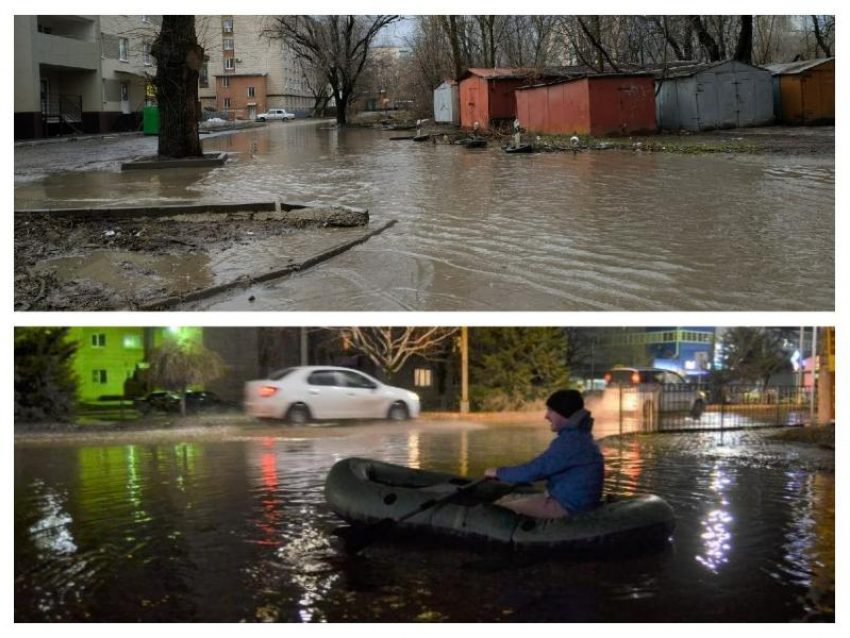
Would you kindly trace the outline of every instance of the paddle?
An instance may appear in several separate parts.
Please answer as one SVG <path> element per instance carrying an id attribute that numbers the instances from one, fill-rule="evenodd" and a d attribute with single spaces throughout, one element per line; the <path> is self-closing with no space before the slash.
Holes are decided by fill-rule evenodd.
<path id="1" fill-rule="evenodd" d="M 385 535 L 400 523 L 424 511 L 451 500 L 460 494 L 470 490 L 490 480 L 490 477 L 484 477 L 459 487 L 455 490 L 443 496 L 436 498 L 430 499 L 422 503 L 415 509 L 397 518 L 385 518 L 373 524 L 363 527 L 353 527 L 337 529 L 334 533 L 344 539 L 346 552 L 357 553 L 379 538 Z"/>

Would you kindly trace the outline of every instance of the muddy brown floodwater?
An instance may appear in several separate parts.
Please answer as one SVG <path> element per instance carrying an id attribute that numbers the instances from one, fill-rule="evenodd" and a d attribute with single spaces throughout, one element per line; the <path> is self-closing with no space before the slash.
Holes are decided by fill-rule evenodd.
<path id="1" fill-rule="evenodd" d="M 189 305 L 183 309 L 266 310 L 828 310 L 834 309 L 835 162 L 831 156 L 720 154 L 693 155 L 612 151 L 519 155 L 507 155 L 494 146 L 481 150 L 389 140 L 394 133 L 363 129 L 336 130 L 304 120 L 205 140 L 204 150 L 234 152 L 238 160 L 218 169 L 116 172 L 94 163 L 96 170 L 33 177 L 16 176 L 16 208 L 166 202 L 255 200 L 273 198 L 317 204 L 337 203 L 368 208 L 375 223 L 398 218 L 394 228 L 326 264 L 283 281 L 264 284 Z"/>
<path id="2" fill-rule="evenodd" d="M 451 546 L 422 542 L 376 542 L 356 557 L 345 554 L 332 531 L 341 523 L 323 502 L 322 483 L 335 459 L 361 455 L 404 465 L 478 477 L 489 465 L 521 462 L 545 447 L 552 436 L 545 427 L 506 423 L 496 429 L 458 420 L 401 424 L 371 423 L 313 428 L 320 436 L 265 426 L 195 439 L 139 433 L 133 442 L 92 438 L 16 444 L 14 461 L 15 621 L 456 621 L 606 621 L 610 622 L 835 620 L 835 489 L 834 454 L 797 458 L 753 432 L 648 436 L 601 443 L 606 460 L 606 492 L 613 494 L 655 493 L 670 501 L 678 522 L 669 547 L 614 556 L 553 554 L 542 557 L 507 553 L 483 544 Z"/>

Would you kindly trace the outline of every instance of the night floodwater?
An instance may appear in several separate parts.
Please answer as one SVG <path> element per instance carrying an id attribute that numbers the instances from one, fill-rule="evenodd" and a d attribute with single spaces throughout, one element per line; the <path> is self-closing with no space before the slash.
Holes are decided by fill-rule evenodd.
<path id="1" fill-rule="evenodd" d="M 608 493 L 659 493 L 676 511 L 677 527 L 669 547 L 620 556 L 514 555 L 486 546 L 445 546 L 416 543 L 375 543 L 356 557 L 346 556 L 332 530 L 341 523 L 323 503 L 322 488 L 327 470 L 339 458 L 357 455 L 418 467 L 478 477 L 488 465 L 523 461 L 546 445 L 551 435 L 542 428 L 507 426 L 499 428 L 373 424 L 314 430 L 315 436 L 284 440 L 278 430 L 262 430 L 186 444 L 153 439 L 141 444 L 80 443 L 18 444 L 15 451 L 15 620 L 20 621 L 553 621 L 758 621 L 834 620 L 834 470 L 786 468 L 744 435 L 663 435 L 605 444 Z"/>
<path id="2" fill-rule="evenodd" d="M 206 201 L 267 201 L 273 197 L 316 204 L 339 203 L 369 208 L 374 224 L 397 218 L 400 223 L 382 235 L 299 276 L 219 296 L 184 309 L 354 311 L 399 310 L 832 310 L 834 306 L 835 159 L 718 153 L 700 155 L 607 151 L 507 156 L 494 145 L 483 150 L 389 140 L 399 133 L 362 129 L 336 130 L 324 123 L 301 121 L 205 139 L 204 150 L 232 152 L 239 160 L 220 169 L 118 172 L 114 161 L 107 170 L 92 157 L 93 170 L 20 180 L 15 189 L 16 207 L 95 206 Z"/>

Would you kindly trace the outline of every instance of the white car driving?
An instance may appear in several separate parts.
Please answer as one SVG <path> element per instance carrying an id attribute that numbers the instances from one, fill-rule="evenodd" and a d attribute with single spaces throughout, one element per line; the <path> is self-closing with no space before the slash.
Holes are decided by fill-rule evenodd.
<path id="1" fill-rule="evenodd" d="M 270 109 L 268 112 L 258 115 L 256 119 L 262 122 L 269 120 L 283 120 L 283 121 L 295 119 L 295 115 L 283 109 Z"/>
<path id="2" fill-rule="evenodd" d="M 420 412 L 420 403 L 418 395 L 405 389 L 387 385 L 362 372 L 348 368 L 328 366 L 304 366 L 284 369 L 273 374 L 267 379 L 250 381 L 245 384 L 244 407 L 247 414 L 260 418 L 282 419 L 296 425 L 302 425 L 314 420 L 363 419 L 380 419 L 403 420 L 417 417 Z"/>

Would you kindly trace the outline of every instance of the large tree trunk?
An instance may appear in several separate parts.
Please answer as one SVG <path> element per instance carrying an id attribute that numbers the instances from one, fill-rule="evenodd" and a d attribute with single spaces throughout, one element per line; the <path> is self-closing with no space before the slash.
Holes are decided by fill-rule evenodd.
<path id="1" fill-rule="evenodd" d="M 753 35 L 753 19 L 752 15 L 742 15 L 740 18 L 740 31 L 737 42 L 734 58 L 735 60 L 749 64 L 752 63 Z"/>
<path id="2" fill-rule="evenodd" d="M 708 32 L 703 24 L 699 15 L 692 15 L 689 19 L 699 42 L 706 53 L 709 61 L 714 62 L 721 60 L 721 54 L 716 41 Z"/>
<path id="3" fill-rule="evenodd" d="M 825 39 L 821 31 L 818 15 L 811 15 L 813 25 L 814 35 L 816 39 L 816 44 L 815 55 L 817 58 L 817 48 L 819 47 L 824 53 L 826 57 L 831 57 L 830 48 Z"/>
<path id="4" fill-rule="evenodd" d="M 198 97 L 198 84 L 199 72 L 203 63 L 203 49 L 197 42 L 194 16 L 164 15 L 160 32 L 152 45 L 151 52 L 157 63 L 157 71 L 154 81 L 157 92 L 160 125 L 158 151 L 161 156 L 176 158 L 203 156 L 198 129 L 199 112 Z"/>
<path id="5" fill-rule="evenodd" d="M 453 80 L 458 81 L 462 73 L 464 65 L 462 59 L 457 20 L 457 16 L 451 15 L 449 17 L 441 16 L 442 25 L 448 38 L 452 53 L 452 62 L 454 70 L 454 75 Z"/>

